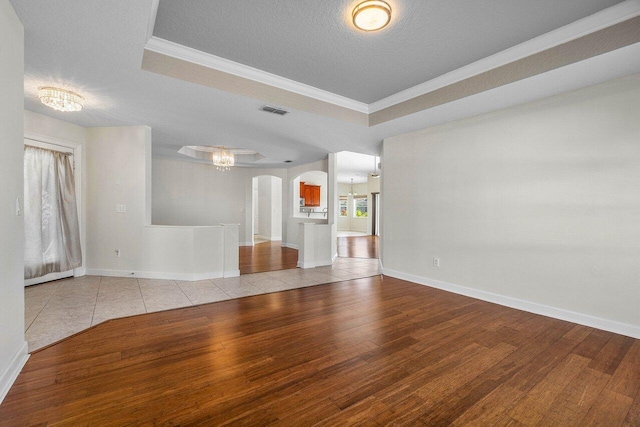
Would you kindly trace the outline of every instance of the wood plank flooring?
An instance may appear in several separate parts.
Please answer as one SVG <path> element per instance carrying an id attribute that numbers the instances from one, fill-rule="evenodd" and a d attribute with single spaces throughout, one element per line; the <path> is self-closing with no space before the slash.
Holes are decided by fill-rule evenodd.
<path id="1" fill-rule="evenodd" d="M 515 310 L 383 276 L 371 277 L 108 321 L 32 355 L 0 408 L 0 425 L 270 425 L 305 426 L 315 425 L 542 426 L 640 426 L 640 340 Z"/>
<path id="2" fill-rule="evenodd" d="M 239 264 L 240 274 L 247 274 L 297 268 L 298 252 L 297 250 L 281 246 L 281 241 L 272 241 L 270 242 L 260 243 L 253 246 L 241 246 L 239 249 Z"/>
<path id="3" fill-rule="evenodd" d="M 338 257 L 359 258 L 379 258 L 378 251 L 378 236 L 358 236 L 354 237 L 338 237 Z"/>

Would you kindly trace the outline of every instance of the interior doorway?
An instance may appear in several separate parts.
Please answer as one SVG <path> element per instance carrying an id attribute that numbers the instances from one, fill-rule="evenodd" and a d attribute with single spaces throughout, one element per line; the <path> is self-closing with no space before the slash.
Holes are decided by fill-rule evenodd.
<path id="1" fill-rule="evenodd" d="M 282 179 L 279 177 L 267 175 L 252 177 L 252 245 L 282 240 Z"/>

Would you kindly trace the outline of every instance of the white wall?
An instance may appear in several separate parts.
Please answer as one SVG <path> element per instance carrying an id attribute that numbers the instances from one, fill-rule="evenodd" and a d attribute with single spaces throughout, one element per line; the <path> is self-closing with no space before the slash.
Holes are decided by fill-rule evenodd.
<path id="1" fill-rule="evenodd" d="M 299 210 L 299 205 L 296 198 L 296 208 L 292 200 L 289 204 L 288 200 L 284 200 L 284 206 L 289 207 L 288 212 L 282 214 L 285 219 L 285 227 L 283 230 L 283 245 L 295 248 L 299 247 L 298 246 L 299 223 L 312 222 L 318 224 L 328 224 L 328 218 L 299 217 L 295 217 L 294 213 Z M 319 171 L 328 172 L 328 159 L 294 167 L 287 170 L 287 178 L 283 187 L 283 195 L 292 193 L 295 197 L 296 191 L 299 195 L 299 180 L 295 181 L 299 176 L 306 172 L 313 171 Z"/>
<path id="2" fill-rule="evenodd" d="M 282 179 L 281 202 L 284 211 L 280 212 L 284 222 L 287 213 L 287 194 L 283 191 L 286 183 L 287 169 L 267 169 L 234 167 L 229 172 L 220 172 L 208 164 L 158 158 L 154 158 L 152 178 L 152 224 L 194 226 L 217 225 L 221 223 L 231 223 L 240 224 L 240 244 L 251 244 L 252 238 L 251 234 L 253 218 L 252 206 L 253 190 L 252 179 L 257 176 L 272 175 Z M 281 239 L 287 239 L 281 227 Z"/>
<path id="3" fill-rule="evenodd" d="M 151 132 L 150 128 L 142 126 L 130 127 L 100 127 L 87 129 L 87 181 L 88 189 L 87 212 L 87 267 L 91 269 L 112 270 L 117 271 L 128 270 L 132 271 L 139 270 L 144 255 L 145 193 L 145 167 L 146 145 L 150 144 Z M 115 213 L 116 205 L 126 205 L 126 213 Z M 120 249 L 121 257 L 115 257 L 115 249 Z"/>
<path id="4" fill-rule="evenodd" d="M 640 143 L 640 78 L 635 76 L 520 106 L 385 140 L 383 146 L 382 260 L 385 274 L 405 278 L 513 306 L 635 336 L 640 338 Z M 441 267 L 433 267 L 433 257 L 440 257 Z"/>
<path id="5" fill-rule="evenodd" d="M 327 218 L 294 218 L 293 202 L 291 198 L 294 193 L 294 180 L 303 173 L 310 171 L 327 171 L 327 160 L 320 161 L 287 169 L 235 168 L 228 172 L 219 172 L 207 164 L 201 163 L 184 162 L 171 159 L 153 158 L 153 172 L 152 223 L 160 225 L 216 225 L 220 223 L 240 223 L 240 244 L 251 244 L 251 234 L 253 218 L 252 206 L 253 192 L 252 178 L 266 175 L 281 178 L 282 218 L 281 233 L 283 245 L 297 248 L 298 240 L 298 223 L 307 221 L 327 224 Z"/>
<path id="6" fill-rule="evenodd" d="M 87 128 L 87 162 L 89 199 L 87 203 L 87 269 L 89 274 L 124 276 L 131 274 L 138 277 L 190 280 L 238 275 L 237 256 L 227 257 L 226 252 L 229 246 L 237 252 L 238 240 L 237 226 L 188 227 L 174 226 L 154 226 L 150 224 L 151 138 L 151 129 L 144 126 L 125 127 Z M 124 213 L 116 212 L 116 205 L 126 206 Z M 235 260 L 235 265 L 229 265 L 228 259 Z M 116 248 L 121 252 L 119 257 L 115 255 Z M 226 232 L 234 227 L 237 231 Z"/>
<path id="7" fill-rule="evenodd" d="M 0 179 L 3 189 L 0 193 L 0 259 L 0 403 L 4 398 L 27 358 L 27 345 L 24 338 L 24 292 L 23 283 L 24 271 L 23 216 L 16 216 L 16 198 L 23 202 L 23 113 L 24 93 L 23 85 L 24 63 L 24 30 L 8 0 L 0 0 L 0 79 L 0 92 L 2 99 L 0 106 L 0 144 L 2 151 L 0 158 Z"/>

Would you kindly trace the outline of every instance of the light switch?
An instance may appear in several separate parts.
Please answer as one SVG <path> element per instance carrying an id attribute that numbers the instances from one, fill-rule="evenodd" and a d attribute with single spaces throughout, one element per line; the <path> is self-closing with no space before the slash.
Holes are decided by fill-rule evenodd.
<path id="1" fill-rule="evenodd" d="M 21 207 L 20 198 L 16 198 L 16 206 L 15 204 L 16 212 L 16 216 L 21 216 L 22 214 Z"/>
<path id="2" fill-rule="evenodd" d="M 116 212 L 119 213 L 125 213 L 126 211 L 126 205 L 116 205 Z"/>

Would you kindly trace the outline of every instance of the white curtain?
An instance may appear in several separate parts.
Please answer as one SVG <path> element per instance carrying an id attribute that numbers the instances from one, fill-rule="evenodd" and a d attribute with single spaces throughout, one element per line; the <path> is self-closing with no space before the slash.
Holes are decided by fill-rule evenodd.
<path id="1" fill-rule="evenodd" d="M 68 154 L 25 145 L 24 158 L 24 195 L 25 261 L 25 279 L 40 277 L 50 273 L 67 271 L 82 266 L 82 260 L 73 168 Z"/>

